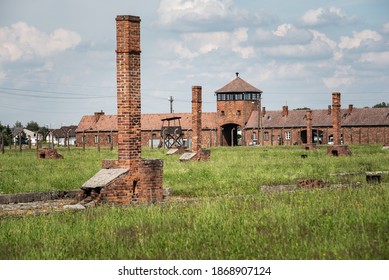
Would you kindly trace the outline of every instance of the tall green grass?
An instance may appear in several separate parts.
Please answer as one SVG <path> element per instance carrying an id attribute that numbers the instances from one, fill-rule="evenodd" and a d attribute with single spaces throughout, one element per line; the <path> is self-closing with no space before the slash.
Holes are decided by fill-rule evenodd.
<path id="1" fill-rule="evenodd" d="M 166 156 L 164 150 L 143 149 L 143 157 L 164 158 L 164 186 L 173 188 L 173 195 L 191 198 L 185 202 L 133 207 L 103 206 L 79 212 L 69 211 L 46 215 L 0 216 L 0 259 L 389 259 L 389 218 L 388 214 L 389 174 L 383 174 L 381 185 L 367 185 L 363 175 L 344 178 L 330 175 L 331 173 L 348 172 L 382 171 L 389 170 L 388 150 L 384 150 L 379 146 L 352 146 L 353 157 L 327 157 L 325 149 L 305 151 L 298 147 L 253 147 L 213 148 L 210 162 L 178 162 L 179 155 Z M 116 151 L 103 150 L 100 154 L 93 148 L 85 152 L 78 150 L 60 150 L 65 160 L 37 160 L 34 152 L 7 152 L 0 156 L 0 192 L 9 193 L 58 189 L 77 189 L 100 169 L 102 158 L 117 158 Z M 341 187 L 289 192 L 267 192 L 258 190 L 259 186 L 277 184 L 294 184 L 296 180 L 306 178 L 323 179 L 333 184 L 346 183 Z M 306 159 L 301 158 L 301 154 L 308 154 Z M 360 187 L 353 187 L 358 180 Z"/>
<path id="2" fill-rule="evenodd" d="M 318 150 L 306 151 L 294 146 L 262 147 L 221 147 L 212 149 L 210 162 L 179 162 L 179 155 L 166 156 L 166 150 L 156 149 L 143 149 L 143 157 L 160 158 L 164 159 L 164 186 L 174 188 L 175 194 L 189 197 L 249 194 L 257 192 L 258 185 L 294 184 L 296 180 L 310 178 L 323 179 L 332 183 L 342 182 L 342 178 L 329 175 L 333 173 L 346 172 L 358 172 L 384 170 L 389 170 L 388 150 L 384 150 L 378 145 L 372 146 L 352 146 L 353 157 L 327 157 L 325 148 Z M 41 191 L 79 189 L 81 185 L 101 169 L 101 159 L 117 158 L 117 150 L 102 149 L 100 154 L 94 149 L 81 150 L 72 148 L 69 152 L 66 148 L 58 151 L 64 156 L 64 160 L 38 160 L 35 151 L 26 150 L 22 152 L 6 150 L 6 154 L 0 154 L 0 193 L 37 192 Z M 360 181 L 364 182 L 363 175 L 347 178 L 347 180 Z M 388 174 L 382 178 L 384 182 L 388 182 Z M 306 159 L 301 158 L 301 154 L 308 154 Z"/>
<path id="3" fill-rule="evenodd" d="M 43 216 L 26 216 L 18 218 L 8 218 L 0 220 L 0 259 L 385 259 L 389 258 L 388 235 L 388 188 L 383 186 L 355 188 L 324 189 L 309 191 L 283 192 L 277 193 L 271 192 L 236 198 L 205 198 L 192 203 L 180 203 L 126 208 L 105 206 L 78 212 L 71 211 Z"/>

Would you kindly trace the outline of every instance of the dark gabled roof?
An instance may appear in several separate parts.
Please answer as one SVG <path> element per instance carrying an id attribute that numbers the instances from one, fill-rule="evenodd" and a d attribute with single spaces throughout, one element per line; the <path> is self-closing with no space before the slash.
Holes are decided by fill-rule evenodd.
<path id="1" fill-rule="evenodd" d="M 52 130 L 52 134 L 57 138 L 66 138 L 68 134 L 69 137 L 74 137 L 76 136 L 76 132 L 77 126 L 73 125 L 69 126 L 62 126 L 61 128 Z"/>
<path id="2" fill-rule="evenodd" d="M 242 79 L 237 75 L 237 77 L 232 81 L 215 92 L 216 93 L 261 93 L 263 92 L 259 89 L 253 86 Z"/>
<path id="3" fill-rule="evenodd" d="M 18 135 L 23 132 L 23 129 L 25 128 L 21 127 L 15 127 L 13 128 L 12 129 L 12 136 L 14 137 Z"/>
<path id="4" fill-rule="evenodd" d="M 353 108 L 351 113 L 346 109 L 341 109 L 341 125 L 344 127 L 373 126 L 389 126 L 389 108 Z M 262 127 L 267 128 L 306 127 L 306 110 L 289 110 L 288 115 L 283 117 L 283 111 L 266 111 L 266 113 L 262 119 Z M 332 121 L 331 114 L 328 114 L 328 110 L 318 109 L 320 110 L 312 110 L 312 127 L 332 127 Z M 258 128 L 258 111 L 253 111 L 246 125 L 246 129 Z"/>

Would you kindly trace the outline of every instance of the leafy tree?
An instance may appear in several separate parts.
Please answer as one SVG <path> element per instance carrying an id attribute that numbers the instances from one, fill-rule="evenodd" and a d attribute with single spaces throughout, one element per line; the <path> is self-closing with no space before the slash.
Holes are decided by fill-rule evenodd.
<path id="1" fill-rule="evenodd" d="M 2 126 L 4 127 L 0 128 L 3 136 L 4 138 L 4 145 L 11 145 L 12 143 L 12 131 L 9 125 L 5 126 Z"/>
<path id="2" fill-rule="evenodd" d="M 40 128 L 38 123 L 34 121 L 31 121 L 27 123 L 26 128 L 27 129 L 31 131 L 35 132 L 39 131 Z"/>
<path id="3" fill-rule="evenodd" d="M 42 135 L 43 136 L 43 140 L 46 141 L 46 139 L 49 133 L 50 132 L 48 128 L 44 126 L 43 126 L 39 128 L 38 133 Z"/>
<path id="4" fill-rule="evenodd" d="M 20 135 L 21 137 L 21 143 L 24 144 L 28 144 L 28 141 L 27 136 L 23 130 Z M 18 146 L 19 142 L 19 135 L 16 135 L 15 140 L 15 142 Z"/>
<path id="5" fill-rule="evenodd" d="M 20 121 L 16 121 L 15 126 L 14 124 L 14 128 L 19 127 L 23 127 L 22 123 Z"/>
<path id="6" fill-rule="evenodd" d="M 385 102 L 380 102 L 382 103 L 379 103 L 373 106 L 373 108 L 388 108 L 389 107 L 389 103 Z"/>

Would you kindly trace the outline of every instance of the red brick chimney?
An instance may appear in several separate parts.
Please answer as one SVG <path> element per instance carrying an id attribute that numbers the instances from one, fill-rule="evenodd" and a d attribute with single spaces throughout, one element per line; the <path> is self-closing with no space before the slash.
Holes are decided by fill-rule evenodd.
<path id="1" fill-rule="evenodd" d="M 96 124 L 99 120 L 101 116 L 105 114 L 102 110 L 101 112 L 95 112 L 94 115 Z"/>
<path id="2" fill-rule="evenodd" d="M 353 104 L 349 104 L 348 107 L 348 115 L 350 115 L 352 113 L 353 109 Z"/>
<path id="3" fill-rule="evenodd" d="M 336 145 L 340 145 L 341 143 L 341 109 L 340 111 L 341 105 L 341 95 L 339 92 L 335 92 L 333 93 L 332 94 L 332 116 L 333 136 L 333 144 Z"/>
<path id="4" fill-rule="evenodd" d="M 262 116 L 263 118 L 266 114 L 266 107 L 262 107 Z"/>
<path id="5" fill-rule="evenodd" d="M 117 99 L 118 139 L 118 154 L 119 166 L 123 168 L 129 168 L 132 174 L 137 171 L 141 158 L 141 79 L 140 56 L 141 52 L 140 45 L 140 18 L 136 16 L 131 16 L 125 15 L 116 17 L 116 27 L 117 45 L 116 54 L 117 76 Z"/>
<path id="6" fill-rule="evenodd" d="M 307 146 L 312 145 L 312 110 L 308 110 L 306 111 L 307 123 Z"/>
<path id="7" fill-rule="evenodd" d="M 331 105 L 328 105 L 328 108 L 327 115 L 331 115 L 332 108 Z"/>
<path id="8" fill-rule="evenodd" d="M 201 129 L 202 125 L 201 121 L 202 111 L 202 87 L 200 86 L 193 86 L 192 89 L 192 152 L 197 153 L 201 152 L 201 141 L 202 143 L 201 134 Z"/>
<path id="9" fill-rule="evenodd" d="M 327 150 L 327 154 L 330 156 L 350 156 L 353 154 L 352 153 L 347 145 L 341 145 L 341 95 L 339 92 L 336 92 L 332 93 L 332 112 L 331 112 L 333 132 L 333 144 L 332 146 L 328 146 Z M 351 107 L 349 105 L 349 112 L 353 111 L 352 110 L 352 104 Z"/>
<path id="10" fill-rule="evenodd" d="M 288 106 L 283 106 L 282 109 L 282 117 L 288 116 Z"/>
<path id="11" fill-rule="evenodd" d="M 156 203 L 163 200 L 163 161 L 159 159 L 141 159 L 141 91 L 140 44 L 140 18 L 136 16 L 125 16 L 116 16 L 117 47 L 116 51 L 117 73 L 117 108 L 118 130 L 118 160 L 103 160 L 102 165 L 103 169 L 82 185 L 81 203 L 87 204 L 91 201 L 98 203 L 103 202 L 125 204 Z"/>

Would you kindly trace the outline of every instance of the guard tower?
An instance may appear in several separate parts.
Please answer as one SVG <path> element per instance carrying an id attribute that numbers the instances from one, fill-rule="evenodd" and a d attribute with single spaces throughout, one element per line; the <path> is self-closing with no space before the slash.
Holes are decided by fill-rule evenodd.
<path id="1" fill-rule="evenodd" d="M 160 136 L 161 134 L 160 142 L 158 147 L 160 148 L 162 147 L 166 148 L 179 147 L 183 147 L 183 134 L 181 125 L 180 121 L 181 117 L 171 117 L 169 118 L 161 119 L 162 123 L 161 131 Z"/>
<path id="2" fill-rule="evenodd" d="M 226 85 L 215 92 L 217 97 L 217 108 L 218 130 L 218 144 L 222 146 L 234 146 L 239 144 L 238 139 L 240 134 L 244 138 L 244 133 L 239 133 L 245 126 L 252 112 L 261 108 L 261 97 L 262 91 L 259 89 L 251 85 L 239 77 L 239 73 L 236 73 L 236 78 Z M 241 144 L 245 145 L 246 141 L 242 137 Z"/>

